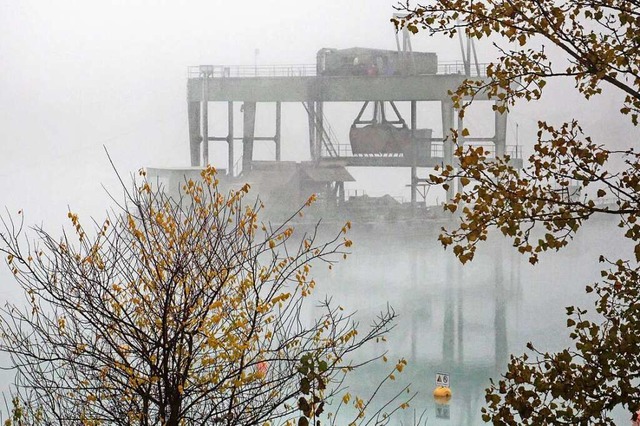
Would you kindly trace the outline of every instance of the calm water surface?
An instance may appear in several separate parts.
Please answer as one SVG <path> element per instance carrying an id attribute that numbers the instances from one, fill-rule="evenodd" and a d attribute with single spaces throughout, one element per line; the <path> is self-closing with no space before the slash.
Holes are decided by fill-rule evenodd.
<path id="1" fill-rule="evenodd" d="M 348 309 L 356 310 L 363 328 L 389 303 L 400 317 L 387 343 L 365 350 L 368 356 L 387 350 L 390 362 L 404 356 L 410 363 L 397 382 L 412 382 L 412 389 L 420 393 L 400 419 L 404 425 L 410 424 L 414 416 L 425 410 L 429 425 L 482 425 L 480 410 L 484 403 L 484 390 L 489 384 L 489 377 L 497 378 L 506 368 L 510 353 L 521 354 L 527 342 L 533 341 L 540 350 L 554 351 L 569 345 L 564 307 L 571 305 L 592 308 L 594 299 L 584 292 L 584 286 L 599 280 L 599 254 L 624 257 L 631 253 L 620 244 L 619 231 L 611 220 L 592 220 L 579 234 L 569 247 L 557 253 L 544 254 L 538 265 L 532 266 L 510 246 L 509 241 L 496 235 L 480 248 L 473 263 L 463 266 L 436 241 L 439 226 L 382 225 L 356 226 L 350 236 L 354 241 L 353 255 L 331 272 L 316 271 L 320 292 L 325 291 Z M 351 390 L 366 395 L 391 366 L 378 362 L 351 384 Z M 447 406 L 437 405 L 432 396 L 438 372 L 449 373 L 453 397 Z M 628 424 L 627 414 L 621 410 L 616 420 L 622 425 Z M 380 399 L 391 396 L 389 389 Z"/>

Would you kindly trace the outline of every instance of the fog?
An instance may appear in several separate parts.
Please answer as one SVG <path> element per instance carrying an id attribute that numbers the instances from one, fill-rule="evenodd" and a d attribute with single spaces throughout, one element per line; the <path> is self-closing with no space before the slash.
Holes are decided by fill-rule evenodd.
<path id="1" fill-rule="evenodd" d="M 119 184 L 104 149 L 123 177 L 145 166 L 174 167 L 189 166 L 186 88 L 187 66 L 205 64 L 313 64 L 320 47 L 370 47 L 395 50 L 394 30 L 389 20 L 394 12 L 392 0 L 258 1 L 188 1 L 0 0 L 0 205 L 12 213 L 23 208 L 28 224 L 42 224 L 55 234 L 65 221 L 68 209 L 99 219 L 111 202 L 103 187 L 116 192 Z M 436 241 L 434 229 L 380 228 L 356 227 L 354 256 L 331 274 L 321 277 L 327 293 L 334 294 L 346 308 L 359 309 L 364 318 L 389 301 L 402 317 L 394 339 L 405 342 L 394 346 L 392 352 L 426 367 L 409 370 L 409 379 L 423 391 L 421 402 L 433 417 L 432 386 L 434 370 L 451 368 L 452 380 L 466 383 L 461 366 L 488 365 L 492 375 L 503 369 L 506 352 L 520 353 L 527 339 L 540 340 L 545 348 L 556 349 L 565 345 L 563 307 L 576 301 L 591 303 L 582 293 L 584 285 L 597 279 L 597 265 L 591 269 L 600 252 L 610 250 L 602 222 L 596 222 L 579 235 L 580 242 L 558 255 L 548 253 L 537 268 L 530 267 L 503 241 L 495 240 L 471 266 L 460 269 L 449 251 L 445 253 Z M 572 81 L 549 82 L 544 99 L 538 103 L 518 105 L 509 116 L 507 144 L 519 143 L 530 154 L 539 118 L 559 123 L 577 116 L 594 139 L 619 147 L 629 146 L 640 134 L 619 115 L 620 97 L 608 91 L 588 103 L 575 94 Z M 307 121 L 299 106 L 283 105 L 283 160 L 309 160 Z M 375 195 L 390 194 L 407 197 L 408 170 L 377 171 L 349 170 L 358 181 L 350 187 Z M 470 323 L 463 346 L 453 344 L 457 365 L 444 357 L 446 300 L 464 301 L 465 321 Z M 469 400 L 454 395 L 449 424 L 478 424 L 485 382 L 475 384 Z M 437 52 L 440 61 L 460 60 L 458 41 L 420 34 L 412 38 L 413 50 Z M 357 110 L 355 104 L 328 108 L 326 114 L 343 138 Z M 506 346 L 497 361 L 493 344 L 484 338 L 494 334 L 496 306 L 505 307 Z M 18 292 L 5 267 L 0 270 L 0 301 L 14 300 Z M 482 113 L 469 113 L 468 126 L 481 133 L 487 127 Z M 489 43 L 478 44 L 481 63 L 497 55 Z M 224 167 L 226 155 L 212 146 L 212 164 Z M 258 131 L 270 132 L 269 111 L 257 125 Z M 439 118 L 430 123 L 428 113 L 423 124 L 441 135 Z M 508 291 L 495 297 L 497 272 Z M 507 262 L 500 263 L 491 250 L 497 246 Z M 431 202 L 443 201 L 444 192 L 432 194 Z"/>

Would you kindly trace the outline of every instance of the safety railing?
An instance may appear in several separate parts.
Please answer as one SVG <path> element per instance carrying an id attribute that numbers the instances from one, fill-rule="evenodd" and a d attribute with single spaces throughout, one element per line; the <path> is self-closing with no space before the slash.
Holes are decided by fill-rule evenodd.
<path id="1" fill-rule="evenodd" d="M 457 74 L 464 75 L 466 74 L 465 65 L 464 61 L 454 61 L 450 62 L 439 62 L 437 74 Z M 470 67 L 470 77 L 483 77 L 487 75 L 486 71 L 489 63 L 482 63 L 478 64 L 472 63 Z"/>
<path id="2" fill-rule="evenodd" d="M 204 78 L 247 77 L 285 77 L 316 76 L 316 66 L 312 64 L 293 64 L 291 65 L 258 65 L 254 66 L 248 65 L 206 65 L 192 66 L 188 67 L 188 78 L 192 79 L 197 78 Z"/>
<path id="3" fill-rule="evenodd" d="M 346 189 L 345 196 L 346 194 L 346 198 L 358 197 L 362 197 L 367 195 L 367 194 L 366 190 L 362 189 Z"/>
<path id="4" fill-rule="evenodd" d="M 336 157 L 397 157 L 403 155 L 399 153 L 362 154 L 353 154 L 350 144 L 334 144 L 332 146 L 335 151 L 329 152 L 327 148 L 323 146 L 321 149 L 321 157 Z M 432 140 L 430 144 L 430 156 L 433 158 L 444 158 L 444 144 L 442 141 Z M 487 158 L 495 158 L 495 147 L 493 143 L 480 143 L 468 142 L 464 146 L 477 148 L 482 146 Z M 512 159 L 522 159 L 522 145 L 507 145 L 504 152 Z"/>
<path id="5" fill-rule="evenodd" d="M 493 143 L 479 142 L 465 142 L 463 152 L 466 152 L 468 148 L 472 148 L 477 150 L 478 148 L 482 148 L 485 157 L 490 159 L 495 158 L 496 154 L 495 150 L 495 146 Z"/>
<path id="6" fill-rule="evenodd" d="M 507 155 L 512 159 L 522 159 L 522 146 L 520 145 L 507 145 L 506 148 L 506 155 Z"/>
<path id="7" fill-rule="evenodd" d="M 332 143 L 333 151 L 329 151 L 324 145 L 321 148 L 321 156 L 324 157 L 335 157 L 333 156 L 342 157 L 349 157 L 353 156 L 350 144 L 342 144 Z"/>
<path id="8" fill-rule="evenodd" d="M 401 157 L 404 155 L 401 153 L 371 153 L 353 154 L 352 149 L 350 144 L 333 144 L 334 153 L 328 151 L 328 149 L 323 146 L 321 149 L 321 157 L 335 157 L 337 153 L 337 157 L 379 157 L 386 158 L 397 157 Z"/>
<path id="9" fill-rule="evenodd" d="M 487 158 L 496 158 L 496 151 L 494 143 L 479 142 L 468 142 L 470 143 L 465 143 L 465 147 L 473 147 L 475 148 L 482 147 Z M 510 159 L 522 159 L 522 145 L 506 145 L 505 150 L 505 155 L 508 155 Z"/>
<path id="10" fill-rule="evenodd" d="M 317 76 L 316 64 L 285 64 L 283 65 L 207 65 L 192 66 L 188 67 L 188 79 L 205 78 L 246 77 L 292 77 Z M 465 74 L 465 64 L 461 61 L 455 61 L 451 62 L 442 62 L 438 64 L 437 74 Z M 471 77 L 486 76 L 486 70 L 489 63 L 482 63 L 477 66 L 471 63 Z"/>

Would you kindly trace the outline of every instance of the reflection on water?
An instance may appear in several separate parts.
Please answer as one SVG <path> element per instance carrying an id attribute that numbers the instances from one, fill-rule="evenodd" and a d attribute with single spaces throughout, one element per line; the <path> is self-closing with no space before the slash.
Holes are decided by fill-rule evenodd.
<path id="1" fill-rule="evenodd" d="M 473 263 L 463 266 L 436 241 L 437 231 L 409 229 L 401 226 L 357 226 L 351 236 L 355 242 L 353 256 L 330 272 L 314 271 L 323 290 L 349 309 L 357 309 L 363 327 L 389 302 L 400 315 L 397 327 L 384 347 L 372 347 L 365 355 L 371 356 L 383 350 L 388 350 L 390 361 L 404 356 L 410 364 L 400 378 L 400 382 L 412 382 L 412 389 L 420 392 L 411 409 L 399 417 L 406 426 L 425 409 L 429 425 L 482 425 L 480 410 L 484 403 L 484 390 L 489 384 L 489 377 L 497 378 L 506 368 L 510 353 L 521 354 L 527 341 L 532 341 L 543 350 L 557 350 L 569 344 L 564 307 L 574 304 L 590 308 L 593 302 L 583 291 L 585 285 L 598 280 L 599 273 L 598 255 L 603 252 L 612 256 L 616 254 L 607 242 L 612 228 L 608 222 L 595 222 L 582 231 L 570 247 L 560 252 L 545 255 L 538 266 L 533 267 L 527 263 L 527 259 L 517 254 L 506 239 L 494 238 L 481 247 Z M 367 396 L 391 366 L 379 362 L 365 372 L 366 379 L 350 384 L 353 391 Z M 437 405 L 432 396 L 436 375 L 440 372 L 450 373 L 453 396 L 448 406 Z M 379 398 L 384 400 L 392 395 L 391 389 Z"/>

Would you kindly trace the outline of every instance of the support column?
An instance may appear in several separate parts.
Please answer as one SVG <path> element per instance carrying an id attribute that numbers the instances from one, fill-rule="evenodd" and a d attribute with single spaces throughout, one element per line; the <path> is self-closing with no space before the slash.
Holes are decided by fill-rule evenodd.
<path id="1" fill-rule="evenodd" d="M 309 101 L 307 104 L 308 119 L 309 127 L 309 137 L 310 155 L 312 160 L 315 160 L 314 156 L 316 151 L 316 135 L 315 126 L 316 128 L 315 119 L 315 102 Z"/>
<path id="2" fill-rule="evenodd" d="M 228 165 L 227 172 L 230 177 L 234 177 L 234 122 L 233 107 L 233 103 L 231 100 L 228 104 L 228 133 L 227 137 L 228 149 Z"/>
<path id="3" fill-rule="evenodd" d="M 277 101 L 276 104 L 276 117 L 275 138 L 274 136 L 275 144 L 275 149 L 276 161 L 281 161 L 281 102 Z"/>
<path id="4" fill-rule="evenodd" d="M 454 113 L 456 117 L 457 121 L 457 136 L 458 134 L 457 141 L 458 145 L 464 149 L 465 140 L 465 136 L 463 134 L 464 124 L 464 120 L 459 114 L 459 110 L 455 110 Z M 454 181 L 450 183 L 455 186 L 453 188 L 454 193 L 462 190 L 463 189 L 460 177 Z"/>
<path id="5" fill-rule="evenodd" d="M 208 101 L 205 99 L 203 99 L 201 109 L 202 115 L 202 119 L 201 123 L 202 127 L 202 164 L 205 167 L 209 165 L 209 137 L 208 128 L 209 124 L 208 117 Z"/>
<path id="6" fill-rule="evenodd" d="M 243 169 L 243 173 L 249 172 L 251 170 L 253 155 L 253 150 L 255 126 L 256 108 L 256 102 L 244 102 L 243 133 L 243 156 L 242 161 Z"/>
<path id="7" fill-rule="evenodd" d="M 453 154 L 454 150 L 452 128 L 453 128 L 454 110 L 453 103 L 450 101 L 442 101 L 441 104 L 442 126 L 443 132 L 443 155 L 444 165 L 453 165 Z M 447 190 L 447 201 L 453 198 L 454 194 L 454 189 L 452 184 Z"/>
<path id="8" fill-rule="evenodd" d="M 321 152 L 324 139 L 323 105 L 323 101 L 317 101 L 315 111 L 315 118 L 316 128 L 315 126 L 316 136 L 315 138 L 316 140 L 314 157 L 313 159 L 317 161 L 321 158 Z"/>
<path id="9" fill-rule="evenodd" d="M 411 206 L 416 208 L 417 200 L 417 185 L 418 181 L 417 174 L 417 160 L 418 154 L 417 143 L 416 139 L 415 132 L 417 125 L 417 113 L 416 109 L 417 103 L 416 101 L 411 101 L 410 104 L 411 111 L 410 114 L 411 136 L 411 150 L 412 154 L 411 179 Z"/>
<path id="10" fill-rule="evenodd" d="M 506 110 L 502 113 L 496 110 L 494 114 L 495 114 L 495 138 L 494 136 L 495 152 L 496 156 L 504 156 L 506 152 L 506 142 L 507 120 L 508 114 Z M 496 102 L 496 106 L 500 106 L 500 102 Z"/>
<path id="11" fill-rule="evenodd" d="M 190 152 L 190 163 L 192 167 L 196 167 L 200 166 L 201 146 L 202 139 L 201 132 L 200 115 L 201 113 L 200 102 L 188 102 L 188 116 L 189 130 Z"/>

